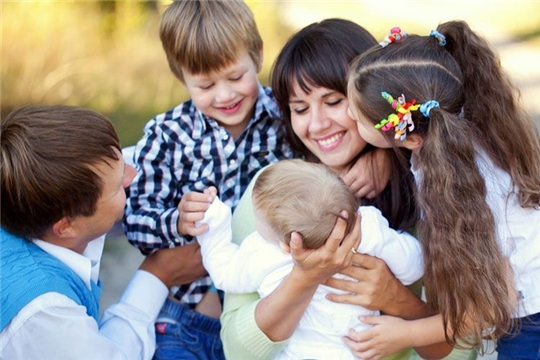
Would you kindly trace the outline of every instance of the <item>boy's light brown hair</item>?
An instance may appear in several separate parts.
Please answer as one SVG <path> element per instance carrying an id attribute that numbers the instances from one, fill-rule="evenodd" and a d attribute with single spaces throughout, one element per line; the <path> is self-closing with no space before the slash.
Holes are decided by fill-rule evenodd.
<path id="1" fill-rule="evenodd" d="M 340 214 L 344 209 L 349 215 L 347 220 L 346 235 L 350 232 L 354 225 L 355 216 L 359 202 L 354 195 L 338 175 L 324 165 L 306 162 L 298 159 L 280 161 L 265 169 L 257 179 L 253 189 L 252 198 L 254 207 L 282 240 L 289 244 L 291 232 L 297 232 L 301 234 L 305 248 L 316 249 L 323 245 L 333 229 Z"/>
<path id="2" fill-rule="evenodd" d="M 0 147 L 1 226 L 7 231 L 18 236 L 28 238 L 41 238 L 52 225 L 64 217 L 91 216 L 95 213 L 97 202 L 102 195 L 103 185 L 100 175 L 94 171 L 95 165 L 112 160 L 120 160 L 114 149 L 121 150 L 117 133 L 109 120 L 97 112 L 77 107 L 59 106 L 26 106 L 13 111 L 0 122 L 2 127 Z"/>
<path id="3" fill-rule="evenodd" d="M 220 70 L 236 62 L 241 51 L 246 51 L 257 66 L 262 63 L 261 54 L 263 44 L 262 39 L 257 28 L 253 14 L 247 5 L 241 0 L 216 1 L 212 0 L 183 0 L 173 2 L 163 13 L 160 26 L 160 37 L 171 70 L 180 81 L 184 82 L 182 67 L 194 74 L 206 74 Z"/>

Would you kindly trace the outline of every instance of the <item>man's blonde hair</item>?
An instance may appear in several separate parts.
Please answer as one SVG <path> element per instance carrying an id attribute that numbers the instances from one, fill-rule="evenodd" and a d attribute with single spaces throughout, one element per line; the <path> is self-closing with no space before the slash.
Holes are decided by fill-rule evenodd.
<path id="1" fill-rule="evenodd" d="M 181 67 L 186 69 L 192 74 L 205 74 L 222 69 L 236 62 L 241 51 L 246 51 L 257 66 L 261 63 L 260 53 L 263 43 L 256 25 L 253 14 L 247 4 L 240 0 L 217 1 L 213 0 L 184 0 L 172 2 L 162 15 L 160 30 L 160 36 L 171 70 L 180 81 L 184 81 Z"/>
<path id="2" fill-rule="evenodd" d="M 256 181 L 252 195 L 254 207 L 282 240 L 289 244 L 291 232 L 295 231 L 301 234 L 306 248 L 314 249 L 322 246 L 334 227 L 341 211 L 345 210 L 348 214 L 346 233 L 350 232 L 354 224 L 355 214 L 359 204 L 358 200 L 338 175 L 324 165 L 306 162 L 298 159 L 284 160 L 272 165 L 263 171 Z"/>

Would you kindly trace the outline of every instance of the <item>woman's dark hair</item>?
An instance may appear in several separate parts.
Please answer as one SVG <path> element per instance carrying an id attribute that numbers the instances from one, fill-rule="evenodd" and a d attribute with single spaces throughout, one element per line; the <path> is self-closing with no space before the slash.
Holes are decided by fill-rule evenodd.
<path id="1" fill-rule="evenodd" d="M 320 161 L 302 142 L 296 135 L 292 127 L 289 100 L 294 94 L 293 87 L 296 82 L 305 93 L 310 93 L 313 87 L 322 87 L 334 90 L 347 96 L 347 75 L 350 63 L 358 56 L 378 43 L 366 29 L 349 20 L 334 18 L 311 24 L 294 34 L 288 41 L 273 64 L 270 81 L 277 103 L 282 113 L 286 129 L 287 139 L 294 151 L 308 161 L 319 163 Z M 398 153 L 388 150 L 392 171 L 391 179 L 385 189 L 373 200 L 363 199 L 363 204 L 378 207 L 394 229 L 412 230 L 417 217 L 416 207 L 413 198 L 414 181 L 409 170 L 410 153 L 406 150 Z M 350 165 L 354 164 L 359 157 L 375 148 L 368 144 L 363 151 L 354 159 Z"/>

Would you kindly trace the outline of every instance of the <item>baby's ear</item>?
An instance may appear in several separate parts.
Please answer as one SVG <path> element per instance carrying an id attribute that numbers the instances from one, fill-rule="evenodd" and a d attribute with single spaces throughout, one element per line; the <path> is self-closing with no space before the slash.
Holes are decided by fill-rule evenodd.
<path id="1" fill-rule="evenodd" d="M 281 250 L 285 253 L 291 253 L 291 250 L 289 244 L 288 244 L 284 241 L 280 241 L 279 244 Z"/>

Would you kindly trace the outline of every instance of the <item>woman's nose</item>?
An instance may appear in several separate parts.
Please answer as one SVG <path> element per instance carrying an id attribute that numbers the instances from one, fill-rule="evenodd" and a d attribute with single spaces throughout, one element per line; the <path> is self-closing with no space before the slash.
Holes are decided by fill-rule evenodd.
<path id="1" fill-rule="evenodd" d="M 327 115 L 323 110 L 316 107 L 311 108 L 310 116 L 309 131 L 312 133 L 317 133 L 324 129 L 328 128 L 331 123 Z"/>

